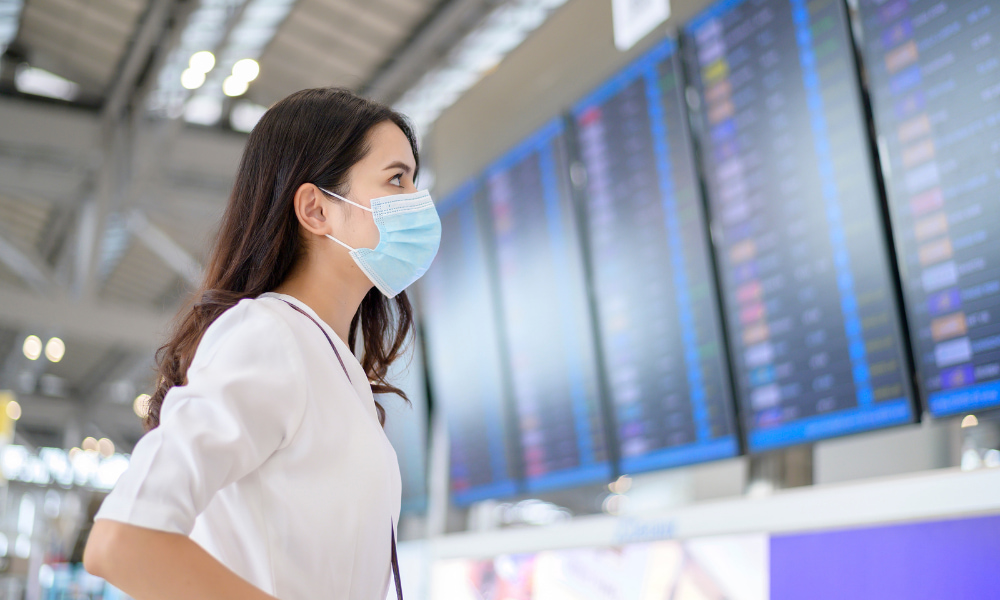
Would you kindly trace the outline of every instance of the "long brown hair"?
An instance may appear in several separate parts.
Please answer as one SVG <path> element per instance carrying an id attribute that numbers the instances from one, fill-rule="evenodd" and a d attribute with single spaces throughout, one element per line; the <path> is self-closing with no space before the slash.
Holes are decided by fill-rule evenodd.
<path id="1" fill-rule="evenodd" d="M 288 277 L 305 250 L 293 204 L 294 193 L 302 184 L 313 183 L 346 196 L 349 170 L 369 152 L 368 136 L 373 127 L 388 120 L 396 124 L 408 138 L 419 169 L 419 159 L 415 135 L 404 117 L 386 106 L 339 88 L 321 88 L 298 91 L 269 108 L 249 136 L 203 281 L 192 302 L 180 312 L 169 341 L 156 352 L 159 377 L 144 423 L 147 429 L 157 428 L 164 397 L 172 387 L 186 385 L 188 370 L 203 334 L 216 318 L 243 299 L 254 298 L 279 286 Z M 405 393 L 385 380 L 388 367 L 402 352 L 412 325 L 412 309 L 405 292 L 395 297 L 395 307 L 374 287 L 363 300 L 351 323 L 348 345 L 355 349 L 360 327 L 363 345 L 361 363 L 375 393 L 394 393 L 406 399 Z M 379 420 L 384 426 L 385 410 L 376 402 Z"/>

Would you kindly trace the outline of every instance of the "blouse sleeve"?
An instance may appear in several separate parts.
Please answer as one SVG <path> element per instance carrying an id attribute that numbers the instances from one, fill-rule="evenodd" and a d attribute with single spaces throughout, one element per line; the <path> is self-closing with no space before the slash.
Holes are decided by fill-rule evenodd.
<path id="1" fill-rule="evenodd" d="M 198 515 L 203 512 L 216 492 L 252 472 L 292 439 L 302 420 L 307 399 L 299 352 L 287 323 L 270 308 L 257 302 L 245 300 L 219 317 L 204 335 L 188 373 L 188 385 L 171 389 L 165 397 L 159 426 L 144 436 L 135 447 L 128 468 L 104 502 L 95 518 L 115 520 L 147 528 L 190 535 Z"/>

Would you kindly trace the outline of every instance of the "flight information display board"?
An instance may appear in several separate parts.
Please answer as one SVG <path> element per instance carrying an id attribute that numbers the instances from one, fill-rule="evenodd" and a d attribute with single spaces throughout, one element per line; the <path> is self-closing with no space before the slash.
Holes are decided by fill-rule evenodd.
<path id="1" fill-rule="evenodd" d="M 613 470 L 608 455 L 600 397 L 592 327 L 574 210 L 569 187 L 564 124 L 555 119 L 488 168 L 484 177 L 495 242 L 495 255 L 507 351 L 518 418 L 526 489 L 533 492 L 609 480 Z"/>
<path id="2" fill-rule="evenodd" d="M 573 110 L 579 153 L 586 168 L 586 237 L 592 267 L 603 358 L 613 403 L 622 472 L 636 472 L 734 456 L 740 453 L 718 302 L 707 236 L 708 231 L 688 131 L 682 79 L 674 42 L 668 38 L 577 104 Z"/>
<path id="3" fill-rule="evenodd" d="M 838 0 L 723 0 L 686 25 L 685 60 L 700 97 L 699 130 L 734 370 L 749 450 L 753 452 L 855 432 L 910 422 L 915 419 L 897 295 L 866 129 L 845 6 Z"/>
<path id="4" fill-rule="evenodd" d="M 450 437 L 450 483 L 453 501 L 460 506 L 481 500 L 509 496 L 518 493 L 517 454 L 512 415 L 506 398 L 493 292 L 488 274 L 487 245 L 480 226 L 475 199 L 481 192 L 474 182 L 465 185 L 438 205 L 442 226 L 441 246 L 434 263 L 419 283 L 419 288 L 433 399 L 443 410 Z"/>
<path id="5" fill-rule="evenodd" d="M 946 2 L 891 0 L 859 0 L 863 35 L 862 50 L 867 70 L 906 303 L 919 378 L 931 414 L 939 416 L 1000 406 L 1000 202 L 997 190 L 1000 185 L 1000 5 L 994 0 L 953 0 Z"/>

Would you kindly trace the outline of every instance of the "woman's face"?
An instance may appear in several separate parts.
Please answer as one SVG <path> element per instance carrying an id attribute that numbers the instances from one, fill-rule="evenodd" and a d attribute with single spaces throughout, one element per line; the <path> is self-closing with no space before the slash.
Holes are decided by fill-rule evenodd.
<path id="1" fill-rule="evenodd" d="M 415 161 L 409 141 L 400 128 L 393 122 L 387 121 L 376 125 L 370 133 L 369 140 L 370 147 L 366 156 L 352 167 L 349 173 L 349 190 L 346 196 L 352 201 L 370 208 L 370 201 L 375 198 L 417 191 L 414 184 Z M 349 204 L 339 202 L 344 218 L 342 224 L 345 230 L 343 237 L 335 236 L 354 248 L 375 248 L 379 241 L 379 234 L 371 214 Z"/>

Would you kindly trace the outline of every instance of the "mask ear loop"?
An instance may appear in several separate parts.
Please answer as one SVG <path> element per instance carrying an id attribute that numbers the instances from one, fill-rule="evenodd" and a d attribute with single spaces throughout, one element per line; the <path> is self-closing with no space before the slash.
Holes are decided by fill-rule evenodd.
<path id="1" fill-rule="evenodd" d="M 350 251 L 353 252 L 355 249 L 343 242 L 329 234 L 323 234 L 328 238 L 333 241 Z"/>
<path id="2" fill-rule="evenodd" d="M 373 212 L 371 209 L 360 204 L 352 201 L 340 195 L 327 190 L 319 186 L 316 187 L 327 194 L 369 212 Z"/>

